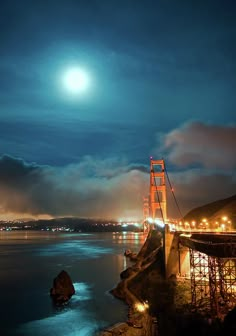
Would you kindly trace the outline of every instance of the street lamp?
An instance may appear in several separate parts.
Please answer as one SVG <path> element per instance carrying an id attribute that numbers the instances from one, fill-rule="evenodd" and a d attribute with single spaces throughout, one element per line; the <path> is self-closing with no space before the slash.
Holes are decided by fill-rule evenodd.
<path id="1" fill-rule="evenodd" d="M 221 227 L 222 231 L 225 231 L 225 224 L 223 223 L 222 222 Z"/>
<path id="2" fill-rule="evenodd" d="M 222 225 L 224 224 L 224 228 L 226 228 L 227 230 L 226 225 L 227 220 L 228 222 L 228 217 L 227 216 L 223 216 L 222 219 L 224 223 Z"/>

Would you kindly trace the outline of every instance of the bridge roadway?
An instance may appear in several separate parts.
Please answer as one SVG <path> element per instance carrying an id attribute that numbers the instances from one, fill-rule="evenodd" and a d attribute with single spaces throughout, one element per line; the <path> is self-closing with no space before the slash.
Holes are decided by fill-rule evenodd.
<path id="1" fill-rule="evenodd" d="M 186 232 L 184 233 L 178 232 L 179 236 L 179 241 L 182 245 L 198 251 L 213 257 L 226 258 L 236 258 L 236 232 L 232 233 L 228 232 L 226 233 L 212 232 L 202 233 Z"/>

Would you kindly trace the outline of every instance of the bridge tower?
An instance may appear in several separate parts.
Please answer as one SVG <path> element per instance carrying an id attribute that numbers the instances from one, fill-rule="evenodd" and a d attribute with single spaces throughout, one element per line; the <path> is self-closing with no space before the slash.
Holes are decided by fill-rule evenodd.
<path id="1" fill-rule="evenodd" d="M 143 197 L 143 230 L 144 232 L 148 231 L 148 225 L 147 221 L 150 215 L 149 200 L 149 198 L 147 197 Z"/>
<path id="2" fill-rule="evenodd" d="M 150 164 L 150 209 L 151 213 L 150 214 L 153 219 L 160 217 L 165 222 L 167 218 L 166 193 L 165 175 L 165 171 L 164 160 L 153 160 L 151 157 Z M 159 211 L 159 215 L 157 215 L 157 211 Z"/>
<path id="3" fill-rule="evenodd" d="M 143 197 L 143 218 L 145 222 L 149 216 L 149 202 L 148 197 Z"/>

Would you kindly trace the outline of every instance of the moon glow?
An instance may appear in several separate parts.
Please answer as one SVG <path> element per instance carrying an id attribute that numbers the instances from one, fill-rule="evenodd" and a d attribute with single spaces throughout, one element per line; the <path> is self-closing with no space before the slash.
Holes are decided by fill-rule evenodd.
<path id="1" fill-rule="evenodd" d="M 63 77 L 63 82 L 65 87 L 68 92 L 75 94 L 81 93 L 87 90 L 87 89 L 89 85 L 89 76 L 87 72 L 82 69 L 78 68 L 71 68 L 66 71 Z"/>

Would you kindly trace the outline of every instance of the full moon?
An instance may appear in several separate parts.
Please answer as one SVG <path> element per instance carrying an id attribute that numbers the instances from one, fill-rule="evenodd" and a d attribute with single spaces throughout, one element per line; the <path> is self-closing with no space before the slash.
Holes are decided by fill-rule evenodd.
<path id="1" fill-rule="evenodd" d="M 87 90 L 89 83 L 90 82 L 88 73 L 84 70 L 76 67 L 77 68 L 71 68 L 66 71 L 63 76 L 63 82 L 65 87 L 68 92 L 75 94 L 81 93 Z"/>

